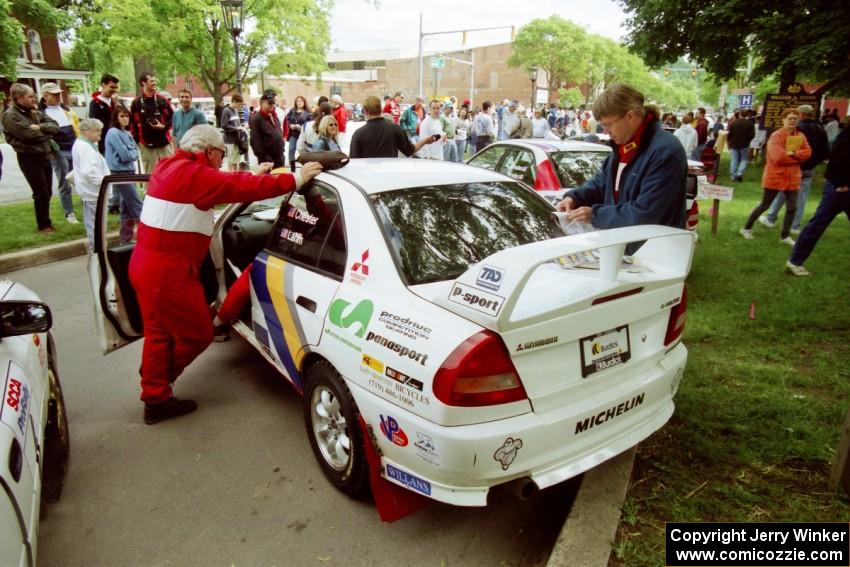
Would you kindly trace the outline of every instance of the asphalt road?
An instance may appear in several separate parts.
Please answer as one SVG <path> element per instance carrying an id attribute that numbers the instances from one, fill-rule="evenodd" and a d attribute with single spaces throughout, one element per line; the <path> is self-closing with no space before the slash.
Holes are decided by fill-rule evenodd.
<path id="1" fill-rule="evenodd" d="M 393 524 L 382 523 L 371 502 L 353 501 L 332 488 L 323 477 L 310 450 L 303 423 L 300 397 L 241 339 L 213 345 L 180 377 L 175 394 L 196 399 L 201 407 L 195 414 L 153 426 L 143 425 L 137 370 L 140 359 L 140 341 L 104 358 L 100 353 L 92 319 L 92 308 L 84 257 L 4 275 L 33 289 L 52 307 L 61 378 L 70 420 L 72 456 L 62 501 L 50 507 L 39 534 L 38 563 L 41 567 L 110 566 L 386 566 L 544 566 L 574 496 L 575 484 L 565 483 L 524 502 L 505 492 L 495 490 L 487 508 L 459 508 L 437 503 Z"/>

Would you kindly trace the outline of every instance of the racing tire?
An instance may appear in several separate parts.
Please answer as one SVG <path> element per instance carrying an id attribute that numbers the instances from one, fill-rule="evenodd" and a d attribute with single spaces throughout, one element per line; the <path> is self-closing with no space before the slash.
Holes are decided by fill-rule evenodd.
<path id="1" fill-rule="evenodd" d="M 359 412 L 348 388 L 341 377 L 329 363 L 322 361 L 311 366 L 307 373 L 303 401 L 304 419 L 312 450 L 326 478 L 340 491 L 353 498 L 361 497 L 368 493 L 369 485 L 368 467 L 359 419 Z"/>
<path id="2" fill-rule="evenodd" d="M 45 428 L 43 451 L 44 465 L 42 483 L 42 502 L 52 503 L 58 501 L 61 496 L 70 455 L 70 439 L 67 415 L 54 352 L 52 338 L 49 342 L 48 369 L 49 390 L 48 413 L 48 419 Z"/>

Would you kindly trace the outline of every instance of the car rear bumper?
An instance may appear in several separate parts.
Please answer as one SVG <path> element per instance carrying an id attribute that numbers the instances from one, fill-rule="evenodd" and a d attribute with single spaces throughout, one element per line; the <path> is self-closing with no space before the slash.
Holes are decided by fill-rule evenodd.
<path id="1" fill-rule="evenodd" d="M 485 506 L 490 488 L 518 479 L 531 479 L 541 490 L 582 473 L 632 447 L 662 427 L 674 412 L 673 398 L 682 376 L 687 358 L 687 349 L 680 343 L 649 368 L 630 376 L 583 403 L 568 405 L 568 409 L 552 410 L 540 414 L 530 413 L 498 421 L 464 426 L 446 427 L 435 424 L 399 407 L 387 414 L 387 402 L 356 386 L 352 390 L 364 419 L 373 425 L 382 455 L 383 475 L 389 481 L 439 501 L 462 506 Z M 388 418 L 392 418 L 402 434 L 386 435 Z"/>

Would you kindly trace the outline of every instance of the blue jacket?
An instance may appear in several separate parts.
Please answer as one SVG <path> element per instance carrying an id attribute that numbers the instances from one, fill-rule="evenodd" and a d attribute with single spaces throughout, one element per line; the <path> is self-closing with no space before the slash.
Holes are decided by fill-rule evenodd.
<path id="1" fill-rule="evenodd" d="M 105 158 L 110 171 L 115 172 L 135 172 L 138 158 L 138 153 L 137 146 L 130 132 L 116 127 L 108 130 L 106 134 L 105 147 Z"/>
<path id="2" fill-rule="evenodd" d="M 173 113 L 172 122 L 172 136 L 176 144 L 178 144 L 187 131 L 196 125 L 204 125 L 208 124 L 205 114 L 199 108 L 191 107 L 187 112 L 181 107 Z"/>
<path id="3" fill-rule="evenodd" d="M 647 224 L 655 224 L 681 228 L 686 227 L 686 198 L 687 158 L 683 147 L 673 135 L 661 129 L 658 121 L 655 120 L 646 127 L 635 157 L 624 169 L 621 175 L 618 203 L 614 201 L 613 189 L 619 164 L 618 146 L 614 145 L 613 151 L 606 160 L 601 171 L 583 186 L 566 193 L 581 206 L 592 206 L 591 222 L 594 227 L 604 229 Z"/>

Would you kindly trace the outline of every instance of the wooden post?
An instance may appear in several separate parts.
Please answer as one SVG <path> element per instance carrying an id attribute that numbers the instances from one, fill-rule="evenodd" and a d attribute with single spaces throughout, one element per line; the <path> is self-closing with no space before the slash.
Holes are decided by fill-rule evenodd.
<path id="1" fill-rule="evenodd" d="M 719 215 L 719 209 L 720 203 L 719 199 L 713 199 L 713 212 L 711 224 L 711 231 L 714 236 L 717 232 Z"/>
<path id="2" fill-rule="evenodd" d="M 850 410 L 848 414 L 841 432 L 835 463 L 833 465 L 830 481 L 831 486 L 837 491 L 842 491 L 846 494 L 850 494 L 850 461 L 847 454 L 850 453 Z"/>

